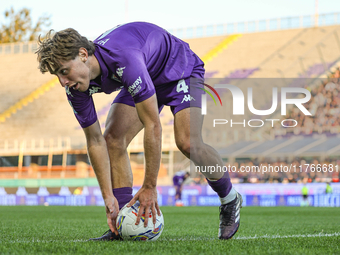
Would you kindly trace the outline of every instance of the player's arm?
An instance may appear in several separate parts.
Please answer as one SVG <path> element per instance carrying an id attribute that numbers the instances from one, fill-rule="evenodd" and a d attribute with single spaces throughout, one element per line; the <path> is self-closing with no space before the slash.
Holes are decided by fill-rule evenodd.
<path id="1" fill-rule="evenodd" d="M 112 192 L 111 176 L 109 155 L 107 149 L 106 142 L 102 134 L 100 126 L 98 120 L 95 123 L 83 129 L 86 137 L 88 154 L 99 184 L 105 204 L 108 224 L 112 232 L 118 233 L 115 224 L 119 209 L 118 203 Z"/>
<path id="2" fill-rule="evenodd" d="M 159 117 L 157 101 L 156 94 L 147 99 L 142 102 L 136 104 L 137 113 L 140 119 L 144 126 L 144 150 L 146 162 L 145 171 L 145 176 L 143 184 L 143 187 L 148 188 L 155 188 L 157 184 L 157 178 L 160 165 L 161 155 L 162 131 L 161 125 Z"/>
<path id="3" fill-rule="evenodd" d="M 158 215 L 161 215 L 157 201 L 157 189 L 156 191 L 157 180 L 161 157 L 161 145 L 162 131 L 159 116 L 156 94 L 141 102 L 136 104 L 136 108 L 140 119 L 144 126 L 144 138 L 145 168 L 145 175 L 142 187 L 130 203 L 133 204 L 135 200 L 139 199 L 141 205 L 137 219 L 136 224 L 139 224 L 140 218 L 145 209 L 145 219 L 144 226 L 148 224 L 149 213 L 151 208 L 154 225 L 156 222 L 156 210 Z"/>
<path id="4" fill-rule="evenodd" d="M 87 148 L 91 163 L 93 167 L 100 186 L 104 200 L 105 198 L 113 195 L 112 190 L 110 167 L 109 157 L 106 145 L 106 142 L 102 134 L 98 120 L 95 123 L 83 129 L 86 137 L 87 144 Z"/>
<path id="5" fill-rule="evenodd" d="M 145 218 L 144 225 L 147 226 L 150 209 L 153 215 L 153 222 L 156 223 L 156 209 L 160 216 L 159 208 L 157 202 L 157 189 L 156 191 L 157 178 L 160 165 L 161 153 L 161 139 L 162 135 L 161 126 L 159 118 L 158 105 L 155 91 L 155 87 L 148 71 L 144 53 L 139 50 L 131 49 L 130 48 L 119 52 L 120 57 L 118 67 L 124 67 L 123 72 L 118 74 L 122 79 L 122 83 L 132 96 L 134 100 L 137 112 L 140 119 L 144 126 L 144 149 L 146 166 L 145 164 L 145 175 L 143 184 L 141 188 L 129 203 L 131 206 L 137 199 L 141 204 L 136 223 L 139 224 L 142 213 L 145 211 Z"/>

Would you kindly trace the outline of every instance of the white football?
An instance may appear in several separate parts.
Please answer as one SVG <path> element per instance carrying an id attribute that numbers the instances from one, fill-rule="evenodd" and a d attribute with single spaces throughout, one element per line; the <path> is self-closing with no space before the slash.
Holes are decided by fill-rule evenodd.
<path id="1" fill-rule="evenodd" d="M 119 234 L 123 240 L 131 240 L 135 241 L 139 240 L 144 241 L 154 241 L 158 239 L 162 232 L 164 228 L 164 220 L 162 212 L 160 217 L 156 213 L 156 224 L 154 225 L 152 221 L 152 217 L 151 212 L 149 218 L 147 227 L 144 227 L 145 214 L 143 213 L 139 224 L 135 225 L 136 220 L 140 205 L 139 201 L 135 201 L 137 202 L 129 208 L 125 205 L 119 212 L 116 222 L 116 226 Z"/>

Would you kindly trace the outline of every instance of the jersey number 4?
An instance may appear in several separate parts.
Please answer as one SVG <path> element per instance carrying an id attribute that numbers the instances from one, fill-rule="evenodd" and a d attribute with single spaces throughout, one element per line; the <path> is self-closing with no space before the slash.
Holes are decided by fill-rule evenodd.
<path id="1" fill-rule="evenodd" d="M 183 79 L 179 81 L 177 85 L 176 91 L 179 93 L 179 92 L 183 91 L 183 93 L 188 93 L 188 88 L 189 88 L 186 84 L 184 79 Z"/>

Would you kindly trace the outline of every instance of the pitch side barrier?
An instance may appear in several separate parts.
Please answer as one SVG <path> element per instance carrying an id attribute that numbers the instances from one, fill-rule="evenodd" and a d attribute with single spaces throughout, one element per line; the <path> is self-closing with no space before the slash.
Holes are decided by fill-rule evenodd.
<path id="1" fill-rule="evenodd" d="M 234 184 L 234 187 L 243 195 L 243 206 L 303 206 L 326 207 L 340 207 L 340 183 L 330 183 L 334 193 L 330 194 L 325 193 L 326 187 L 326 183 L 308 183 L 309 196 L 307 201 L 303 200 L 301 193 L 303 184 L 294 183 L 288 184 Z M 86 186 L 82 188 L 82 195 L 73 195 L 68 187 L 61 187 L 58 194 L 50 194 L 47 187 L 40 187 L 37 194 L 29 194 L 24 187 L 19 187 L 16 194 L 7 194 L 5 188 L 0 188 L 0 205 L 14 206 L 15 205 L 40 205 L 51 206 L 55 205 L 62 206 L 104 206 L 104 202 L 99 187 L 95 186 L 88 187 Z M 217 206 L 221 203 L 213 190 L 208 185 L 185 185 L 182 194 L 182 200 L 185 206 Z M 160 206 L 174 206 L 175 190 L 173 186 L 158 186 L 158 202 Z M 134 187 L 132 192 L 136 193 L 140 187 Z"/>

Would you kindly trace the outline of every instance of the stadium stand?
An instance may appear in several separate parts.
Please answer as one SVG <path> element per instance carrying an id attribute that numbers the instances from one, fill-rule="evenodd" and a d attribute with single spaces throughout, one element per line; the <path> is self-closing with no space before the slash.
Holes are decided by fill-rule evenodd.
<path id="1" fill-rule="evenodd" d="M 190 47 L 197 55 L 201 57 L 207 54 L 217 45 L 223 41 L 226 37 L 225 35 L 221 36 L 218 36 L 202 38 L 189 39 L 185 40 L 190 46 Z"/>
<path id="2" fill-rule="evenodd" d="M 324 26 L 321 27 L 207 37 L 186 40 L 192 48 L 206 63 L 206 78 L 212 85 L 221 82 L 229 82 L 238 86 L 244 90 L 249 84 L 242 81 L 248 79 L 258 81 L 262 78 L 287 79 L 293 84 L 295 78 L 311 78 L 326 77 L 329 70 L 333 70 L 333 76 L 326 83 L 304 86 L 312 90 L 313 100 L 308 104 L 308 108 L 319 114 L 311 121 L 306 118 L 301 120 L 301 127 L 293 132 L 279 128 L 268 131 L 234 129 L 230 130 L 222 129 L 215 133 L 205 134 L 205 140 L 213 144 L 218 144 L 221 153 L 227 162 L 237 164 L 243 160 L 243 164 L 259 164 L 267 162 L 270 155 L 274 158 L 286 157 L 285 165 L 294 161 L 296 157 L 319 157 L 321 152 L 325 152 L 321 160 L 335 161 L 331 158 L 340 154 L 336 142 L 338 138 L 311 137 L 301 143 L 295 132 L 300 131 L 299 135 L 315 133 L 322 134 L 327 133 L 337 134 L 339 130 L 339 122 L 336 117 L 339 93 L 339 84 L 333 79 L 339 79 L 340 73 L 339 69 L 335 70 L 333 66 L 339 66 L 340 50 L 339 38 L 340 26 Z M 42 75 L 38 72 L 36 57 L 33 53 L 35 43 L 23 44 L 0 45 L 1 64 L 0 69 L 0 95 L 2 99 L 0 106 L 0 156 L 3 167 L 0 167 L 0 178 L 90 177 L 94 174 L 86 159 L 82 158 L 86 153 L 84 136 L 66 99 L 64 91 L 49 74 Z M 190 166 L 190 162 L 181 156 L 175 146 L 173 135 L 173 116 L 167 107 L 161 114 L 161 120 L 163 127 L 163 165 L 159 176 L 166 182 L 173 172 Z M 140 179 L 143 174 L 143 161 L 137 159 L 143 151 L 143 132 L 135 138 L 129 149 L 131 155 L 135 179 Z M 115 95 L 96 94 L 94 98 L 99 120 L 103 129 L 108 111 Z M 264 98 L 270 98 L 271 91 L 262 85 L 253 85 L 256 90 L 254 96 L 254 105 L 258 107 L 266 107 Z M 34 160 L 23 162 L 24 155 L 44 156 L 46 162 L 33 170 Z M 268 176 L 264 178 L 255 175 L 252 181 L 271 181 L 274 177 L 278 181 L 286 181 L 292 176 Z M 231 95 L 227 95 L 226 111 L 232 108 Z M 286 119 L 295 117 L 294 110 L 290 110 Z M 244 176 L 240 176 L 241 181 L 250 181 Z M 308 125 L 315 128 L 308 131 Z M 58 162 L 53 155 L 60 157 Z M 85 163 L 76 165 L 76 161 Z M 13 161 L 11 157 L 18 158 Z M 244 118 L 251 117 L 247 114 Z"/>
<path id="3" fill-rule="evenodd" d="M 339 67 L 335 69 L 334 73 L 330 73 L 327 79 L 317 81 L 319 82 L 313 87 L 306 87 L 311 91 L 312 99 L 306 104 L 306 108 L 310 111 L 313 116 L 306 116 L 301 114 L 293 108 L 288 113 L 288 118 L 293 119 L 298 119 L 298 124 L 297 128 L 290 128 L 284 129 L 282 134 L 278 129 L 276 135 L 278 136 L 282 135 L 285 136 L 295 134 L 293 135 L 305 134 L 303 135 L 320 134 L 332 135 L 340 133 L 339 113 L 340 95 L 340 72 Z"/>
<path id="4" fill-rule="evenodd" d="M 28 95 L 44 83 L 45 83 L 51 80 L 51 76 L 45 75 L 41 75 L 37 68 L 36 60 L 36 56 L 32 53 L 20 53 L 18 54 L 1 54 L 0 76 L 1 90 L 1 96 L 0 113 L 2 113 L 21 99 Z"/>
<path id="5" fill-rule="evenodd" d="M 228 36 L 221 41 L 223 42 L 221 42 L 206 54 L 201 56 L 202 61 L 206 64 L 212 60 L 212 59 L 218 55 L 230 45 L 234 42 L 240 37 L 243 36 L 240 34 L 235 34 L 237 35 L 232 35 Z"/>

